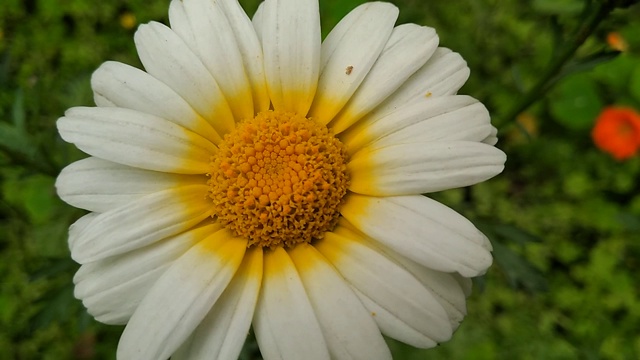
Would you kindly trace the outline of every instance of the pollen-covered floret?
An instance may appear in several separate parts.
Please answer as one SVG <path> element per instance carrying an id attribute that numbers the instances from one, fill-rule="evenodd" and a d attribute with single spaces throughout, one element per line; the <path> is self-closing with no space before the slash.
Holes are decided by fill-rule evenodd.
<path id="1" fill-rule="evenodd" d="M 249 245 L 266 247 L 287 246 L 322 238 L 323 234 L 333 228 L 339 216 L 339 208 L 348 187 L 348 177 L 346 171 L 346 154 L 343 144 L 324 126 L 302 116 L 286 112 L 269 111 L 260 113 L 255 118 L 241 122 L 234 131 L 226 135 L 219 146 L 219 150 L 212 158 L 209 184 L 215 217 L 238 235 L 249 239 Z"/>

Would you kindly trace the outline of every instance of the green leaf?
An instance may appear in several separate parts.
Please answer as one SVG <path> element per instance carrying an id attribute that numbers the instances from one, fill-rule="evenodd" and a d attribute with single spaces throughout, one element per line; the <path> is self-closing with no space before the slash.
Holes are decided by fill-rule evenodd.
<path id="1" fill-rule="evenodd" d="M 634 98 L 635 100 L 640 101 L 640 65 L 637 65 L 632 73 L 629 84 L 629 89 L 630 93 Z"/>
<path id="2" fill-rule="evenodd" d="M 532 266 L 528 261 L 517 254 L 509 248 L 497 242 L 493 242 L 493 254 L 497 264 L 503 269 L 507 277 L 508 281 L 512 287 L 517 287 L 521 286 L 532 292 L 546 291 L 547 287 L 547 282 L 541 272 Z"/>
<path id="3" fill-rule="evenodd" d="M 36 313 L 31 320 L 32 326 L 37 329 L 43 328 L 54 322 L 60 322 L 68 319 L 71 314 L 76 314 L 78 305 L 73 295 L 73 284 L 64 285 L 66 286 L 54 288 L 42 297 L 43 305 L 39 312 Z"/>
<path id="4" fill-rule="evenodd" d="M 532 5 L 534 10 L 540 13 L 548 14 L 553 15 L 576 15 L 581 13 L 584 7 L 584 2 L 579 0 L 534 0 Z"/>
<path id="5" fill-rule="evenodd" d="M 15 94 L 15 99 L 13 104 L 12 113 L 14 126 L 21 132 L 24 133 L 26 129 L 26 118 L 24 104 L 24 94 L 22 89 L 18 89 Z"/>
<path id="6" fill-rule="evenodd" d="M 21 177 L 13 179 L 7 179 L 2 185 L 1 191 L 4 198 L 9 203 L 21 209 L 26 213 L 33 224 L 41 225 L 56 217 L 61 204 L 55 193 L 54 182 L 55 180 L 48 176 L 44 175 L 34 175 L 29 177 Z"/>
<path id="7" fill-rule="evenodd" d="M 17 127 L 4 123 L 0 122 L 0 149 L 4 149 L 31 158 L 35 157 L 37 152 L 32 140 L 22 131 Z"/>
<path id="8" fill-rule="evenodd" d="M 550 98 L 550 110 L 555 120 L 562 125 L 572 130 L 585 130 L 591 128 L 595 119 L 598 115 L 604 105 L 600 98 L 596 84 L 591 78 L 584 74 L 579 74 L 564 79 L 552 92 Z"/>
<path id="9" fill-rule="evenodd" d="M 594 68 L 593 75 L 596 79 L 602 82 L 614 92 L 613 95 L 617 97 L 624 94 L 628 91 L 629 81 L 633 72 L 638 65 L 638 58 L 626 53 L 624 53 L 609 62 L 602 63 Z"/>
<path id="10" fill-rule="evenodd" d="M 15 312 L 19 309 L 19 301 L 15 297 L 8 294 L 4 295 L 5 294 L 0 294 L 0 323 L 3 327 L 11 325 L 11 320 L 14 316 Z"/>
<path id="11" fill-rule="evenodd" d="M 617 218 L 618 222 L 622 225 L 622 227 L 631 231 L 638 232 L 640 232 L 640 217 L 634 215 L 634 214 L 626 212 L 621 212 L 623 213 L 618 214 Z"/>
<path id="12" fill-rule="evenodd" d="M 61 275 L 71 274 L 77 270 L 78 266 L 72 259 L 68 257 L 64 257 L 46 262 L 46 264 L 38 268 L 31 273 L 29 280 L 32 281 L 36 281 L 40 280 L 44 278 L 52 278 Z"/>
<path id="13" fill-rule="evenodd" d="M 617 58 L 622 52 L 616 51 L 602 51 L 580 59 L 578 59 L 569 64 L 567 64 L 558 77 L 560 79 L 577 73 L 584 72 L 591 70 L 596 67 L 600 65 L 611 61 Z"/>
<path id="14" fill-rule="evenodd" d="M 496 225 L 493 229 L 496 234 L 500 236 L 509 241 L 516 243 L 520 245 L 525 245 L 532 242 L 542 242 L 542 240 L 536 236 L 514 226 L 508 225 Z"/>
<path id="15" fill-rule="evenodd" d="M 15 97 L 12 108 L 12 115 L 13 125 L 7 124 L 9 123 L 0 122 L 0 150 L 3 149 L 30 158 L 36 157 L 37 152 L 36 147 L 26 132 L 26 118 L 24 102 L 24 96 L 23 91 L 20 89 L 15 92 Z"/>

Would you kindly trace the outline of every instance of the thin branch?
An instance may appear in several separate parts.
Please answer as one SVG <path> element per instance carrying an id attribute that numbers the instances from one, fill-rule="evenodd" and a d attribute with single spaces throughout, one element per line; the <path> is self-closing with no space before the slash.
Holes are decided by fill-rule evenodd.
<path id="1" fill-rule="evenodd" d="M 597 3 L 596 7 L 588 15 L 586 19 L 579 27 L 571 38 L 559 47 L 560 50 L 540 77 L 538 82 L 503 116 L 500 125 L 504 125 L 514 120 L 522 112 L 542 97 L 542 94 L 549 90 L 558 80 L 558 76 L 569 60 L 571 60 L 581 45 L 585 42 L 598 26 L 609 14 L 616 6 L 613 1 L 602 1 Z"/>

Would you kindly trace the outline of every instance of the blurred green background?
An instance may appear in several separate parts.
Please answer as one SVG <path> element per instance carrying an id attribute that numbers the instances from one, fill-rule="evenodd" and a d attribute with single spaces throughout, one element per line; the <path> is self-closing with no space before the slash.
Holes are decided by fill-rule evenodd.
<path id="1" fill-rule="evenodd" d="M 435 197 L 473 220 L 493 241 L 496 262 L 487 275 L 478 280 L 468 304 L 469 314 L 452 340 L 435 349 L 417 350 L 390 340 L 396 359 L 640 359 L 640 290 L 636 279 L 640 272 L 640 158 L 617 161 L 594 146 L 589 134 L 600 111 L 610 105 L 623 105 L 640 109 L 640 6 L 613 10 L 546 87 L 533 95 L 534 104 L 521 113 L 518 108 L 549 65 L 572 42 L 576 29 L 588 19 L 585 9 L 608 0 L 396 0 L 401 11 L 399 23 L 412 22 L 437 28 L 442 45 L 461 53 L 472 70 L 470 79 L 460 93 L 472 95 L 485 103 L 499 129 L 500 147 L 509 155 L 505 172 L 496 178 L 474 187 L 438 193 Z M 91 73 L 105 60 L 114 60 L 140 67 L 132 39 L 136 26 L 151 20 L 167 22 L 168 0 L 2 0 L 0 11 L 0 359 L 112 359 L 122 327 L 104 326 L 94 321 L 72 294 L 72 276 L 78 267 L 70 258 L 66 243 L 67 226 L 83 213 L 64 204 L 55 196 L 54 179 L 61 168 L 84 155 L 58 137 L 54 121 L 70 106 L 93 105 L 89 81 Z M 320 0 L 324 34 L 361 0 Z M 250 340 L 241 359 L 259 359 L 256 344 Z M 241 2 L 252 15 L 259 1 L 247 0 Z M 624 43 L 607 41 L 615 33 Z"/>

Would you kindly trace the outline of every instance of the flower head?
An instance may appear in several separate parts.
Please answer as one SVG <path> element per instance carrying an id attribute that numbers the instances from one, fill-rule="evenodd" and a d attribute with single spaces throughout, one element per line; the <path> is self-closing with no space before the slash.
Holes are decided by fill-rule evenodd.
<path id="1" fill-rule="evenodd" d="M 75 294 L 97 320 L 109 324 L 127 324 L 118 347 L 119 359 L 213 358 L 236 359 L 251 325 L 265 359 L 391 358 L 382 334 L 418 347 L 431 347 L 450 338 L 466 313 L 465 302 L 471 288 L 470 278 L 483 274 L 492 262 L 491 246 L 486 237 L 461 215 L 421 194 L 475 184 L 501 173 L 506 155 L 495 147 L 496 131 L 484 106 L 472 97 L 455 95 L 470 73 L 461 55 L 440 47 L 434 29 L 412 24 L 394 26 L 399 10 L 389 3 L 368 3 L 354 9 L 321 42 L 318 0 L 266 0 L 251 20 L 235 0 L 173 0 L 169 9 L 170 27 L 154 22 L 139 27 L 134 40 L 145 71 L 116 62 L 105 62 L 91 79 L 97 107 L 72 108 L 57 122 L 61 137 L 92 156 L 67 166 L 57 180 L 58 195 L 69 204 L 91 211 L 69 228 L 71 257 L 82 265 L 75 277 Z"/>
<path id="2" fill-rule="evenodd" d="M 604 109 L 596 120 L 596 123 L 592 131 L 592 138 L 597 147 L 611 155 L 618 160 L 623 160 L 634 156 L 640 148 L 640 115 L 634 110 L 630 108 L 618 107 L 609 107 Z"/>

